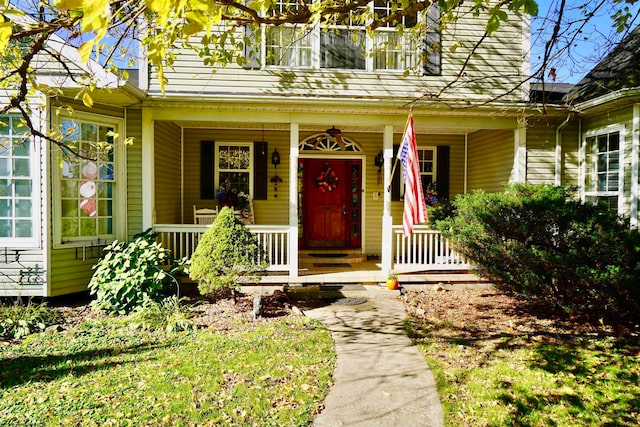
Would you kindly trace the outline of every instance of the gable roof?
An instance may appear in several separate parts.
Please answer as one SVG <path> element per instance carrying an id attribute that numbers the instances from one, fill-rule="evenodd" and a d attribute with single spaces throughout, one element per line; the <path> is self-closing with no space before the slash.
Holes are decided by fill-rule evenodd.
<path id="1" fill-rule="evenodd" d="M 564 98 L 567 103 L 573 104 L 590 100 L 619 90 L 640 87 L 640 26 L 638 26 L 625 38 L 576 85 Z"/>

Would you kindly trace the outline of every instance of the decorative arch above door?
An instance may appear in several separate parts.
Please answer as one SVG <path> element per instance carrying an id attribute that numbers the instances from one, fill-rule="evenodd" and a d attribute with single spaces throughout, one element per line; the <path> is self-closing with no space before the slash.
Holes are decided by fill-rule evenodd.
<path id="1" fill-rule="evenodd" d="M 365 152 L 358 143 L 348 137 L 342 135 L 342 132 L 334 126 L 323 133 L 315 134 L 306 138 L 299 143 L 299 148 L 300 152 L 339 152 L 362 153 Z"/>

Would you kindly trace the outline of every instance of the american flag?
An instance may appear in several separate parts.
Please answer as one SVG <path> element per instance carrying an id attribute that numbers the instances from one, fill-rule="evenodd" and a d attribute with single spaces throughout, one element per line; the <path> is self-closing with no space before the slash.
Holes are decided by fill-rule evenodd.
<path id="1" fill-rule="evenodd" d="M 420 174 L 420 168 L 413 119 L 412 115 L 410 114 L 405 130 L 402 142 L 399 150 L 398 157 L 402 164 L 403 168 L 403 180 L 405 184 L 403 221 L 403 235 L 406 237 L 412 234 L 414 225 L 426 222 L 428 218 Z"/>

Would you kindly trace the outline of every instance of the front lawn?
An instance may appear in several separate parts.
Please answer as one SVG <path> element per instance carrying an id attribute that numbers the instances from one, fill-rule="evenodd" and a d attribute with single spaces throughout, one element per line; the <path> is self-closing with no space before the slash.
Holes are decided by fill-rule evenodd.
<path id="1" fill-rule="evenodd" d="M 327 330 L 314 321 L 302 316 L 286 316 L 266 321 L 254 321 L 237 317 L 231 327 L 201 328 L 191 332 L 171 333 L 133 329 L 129 323 L 117 318 L 94 319 L 62 333 L 32 335 L 19 344 L 0 343 L 0 426 L 95 426 L 222 425 L 299 426 L 309 425 L 319 410 L 330 386 L 335 357 L 332 340 Z"/>
<path id="2" fill-rule="evenodd" d="M 640 426 L 640 342 L 636 331 L 614 332 L 604 327 L 594 328 L 576 321 L 534 315 L 520 308 L 522 302 L 492 290 L 444 292 L 411 292 L 404 299 L 410 318 L 408 327 L 412 336 L 425 356 L 437 379 L 439 393 L 445 412 L 445 426 Z"/>

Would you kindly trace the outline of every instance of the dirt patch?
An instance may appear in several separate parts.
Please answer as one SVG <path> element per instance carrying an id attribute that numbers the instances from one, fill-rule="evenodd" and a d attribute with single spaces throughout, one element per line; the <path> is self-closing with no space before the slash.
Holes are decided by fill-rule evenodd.
<path id="1" fill-rule="evenodd" d="M 544 337 L 551 339 L 561 339 L 583 334 L 609 334 L 615 332 L 613 328 L 603 325 L 592 325 L 579 318 L 573 318 L 562 313 L 551 311 L 539 305 L 535 305 L 514 296 L 505 295 L 494 289 L 484 289 L 480 290 L 469 290 L 409 292 L 402 297 L 408 316 L 417 323 L 429 323 L 432 330 L 437 330 L 439 326 L 445 326 L 449 329 L 454 329 L 462 336 L 479 338 L 486 338 L 492 335 L 520 335 Z M 634 332 L 625 329 L 624 333 Z"/>

